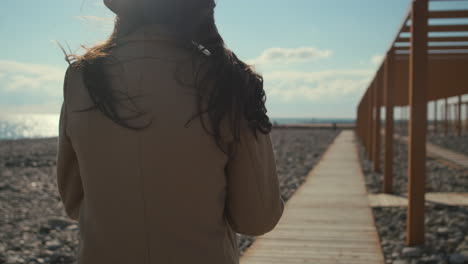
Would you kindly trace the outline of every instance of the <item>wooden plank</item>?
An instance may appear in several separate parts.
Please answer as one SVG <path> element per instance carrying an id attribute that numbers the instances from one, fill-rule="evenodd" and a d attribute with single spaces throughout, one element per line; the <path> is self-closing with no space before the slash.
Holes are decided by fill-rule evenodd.
<path id="1" fill-rule="evenodd" d="M 368 197 L 370 206 L 373 207 L 405 207 L 407 206 L 408 202 L 407 198 L 399 196 L 387 194 L 370 194 Z"/>
<path id="2" fill-rule="evenodd" d="M 453 206 L 468 206 L 468 193 L 439 192 L 431 192 L 425 194 L 426 204 L 435 203 Z M 369 194 L 368 196 L 370 207 L 407 207 L 408 202 L 406 197 L 386 194 Z"/>
<path id="3" fill-rule="evenodd" d="M 426 193 L 426 198 L 428 201 L 442 204 L 454 206 L 468 206 L 468 193 Z"/>
<path id="4" fill-rule="evenodd" d="M 311 263 L 382 264 L 384 261 L 372 215 L 369 205 L 363 176 L 359 163 L 357 150 L 355 145 L 353 132 L 348 130 L 342 132 L 326 152 L 320 162 L 309 174 L 306 180 L 286 204 L 283 216 L 274 230 L 258 238 L 241 259 L 241 264 L 248 264 L 279 263 L 283 264 L 296 263 Z"/>

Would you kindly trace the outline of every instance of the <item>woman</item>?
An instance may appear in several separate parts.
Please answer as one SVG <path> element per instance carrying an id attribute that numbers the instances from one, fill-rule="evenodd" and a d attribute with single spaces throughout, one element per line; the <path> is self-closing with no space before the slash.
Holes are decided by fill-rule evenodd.
<path id="1" fill-rule="evenodd" d="M 104 2 L 117 15 L 113 34 L 106 42 L 90 49 L 82 56 L 70 55 L 66 57 L 70 64 L 64 80 L 64 102 L 61 110 L 57 167 L 58 188 L 68 217 L 79 221 L 80 235 L 78 263 L 87 264 L 199 263 L 208 264 L 239 263 L 239 256 L 235 232 L 252 236 L 259 236 L 273 230 L 282 215 L 285 204 L 280 195 L 274 154 L 269 133 L 272 126 L 266 113 L 262 78 L 225 46 L 215 26 L 213 11 L 215 7 L 214 0 L 113 0 Z"/>

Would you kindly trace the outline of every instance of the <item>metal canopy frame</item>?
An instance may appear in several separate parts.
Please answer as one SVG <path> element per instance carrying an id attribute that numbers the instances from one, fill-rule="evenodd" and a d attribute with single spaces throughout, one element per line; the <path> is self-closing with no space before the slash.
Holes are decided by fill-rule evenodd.
<path id="1" fill-rule="evenodd" d="M 439 2 L 468 1 L 468 0 L 413 0 L 407 13 L 399 29 L 386 54 L 385 58 L 372 79 L 357 108 L 357 133 L 367 152 L 368 156 L 372 161 L 374 171 L 380 171 L 380 150 L 381 131 L 380 108 L 385 106 L 385 147 L 383 192 L 392 193 L 394 123 L 394 107 L 400 107 L 409 106 L 410 114 L 408 137 L 408 194 L 407 245 L 424 244 L 424 212 L 427 106 L 429 101 L 442 99 L 454 96 L 460 96 L 458 105 L 459 111 L 458 118 L 461 119 L 461 105 L 465 104 L 461 99 L 461 95 L 468 94 L 468 23 L 458 23 L 463 18 L 468 19 L 468 10 L 429 11 L 429 2 Z M 455 19 L 454 23 L 446 24 L 432 24 L 439 19 Z"/>

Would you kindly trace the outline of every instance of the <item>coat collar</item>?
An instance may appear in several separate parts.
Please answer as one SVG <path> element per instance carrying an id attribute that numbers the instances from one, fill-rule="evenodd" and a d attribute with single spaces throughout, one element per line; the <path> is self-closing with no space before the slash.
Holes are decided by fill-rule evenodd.
<path id="1" fill-rule="evenodd" d="M 120 44 L 136 41 L 146 41 L 151 40 L 177 42 L 177 35 L 169 30 L 168 28 L 163 25 L 159 24 L 151 24 L 142 27 L 138 29 L 134 32 L 127 36 L 121 39 Z"/>

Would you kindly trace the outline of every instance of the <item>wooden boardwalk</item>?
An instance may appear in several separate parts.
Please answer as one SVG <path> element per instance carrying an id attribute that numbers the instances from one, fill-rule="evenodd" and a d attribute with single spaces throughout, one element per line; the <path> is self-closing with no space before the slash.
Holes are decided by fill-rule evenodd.
<path id="1" fill-rule="evenodd" d="M 468 206 L 468 193 L 463 193 L 449 192 L 443 193 L 433 192 L 429 192 L 425 194 L 426 204 L 434 203 L 452 206 Z M 407 197 L 388 194 L 369 194 L 369 202 L 372 207 L 407 207 L 408 203 Z"/>
<path id="2" fill-rule="evenodd" d="M 430 143 L 426 143 L 426 147 L 428 155 L 442 158 L 460 166 L 467 168 L 468 168 L 468 156 L 464 155 L 464 154 L 453 151 Z M 407 143 L 408 141 L 408 137 L 399 135 L 395 135 L 395 139 L 401 140 L 403 142 Z"/>
<path id="3" fill-rule="evenodd" d="M 427 143 L 426 147 L 428 152 L 433 155 L 437 156 L 450 161 L 464 167 L 468 168 L 468 156 L 441 147 L 430 143 Z"/>
<path id="4" fill-rule="evenodd" d="M 357 150 L 354 140 L 354 132 L 350 130 L 344 130 L 337 138 L 324 155 L 319 163 L 310 173 L 306 181 L 286 204 L 283 216 L 275 229 L 271 232 L 259 237 L 247 251 L 241 259 L 242 264 L 277 264 L 302 263 L 327 264 L 337 263 L 348 264 L 383 264 L 384 260 L 369 204 L 363 176 L 359 163 Z"/>

